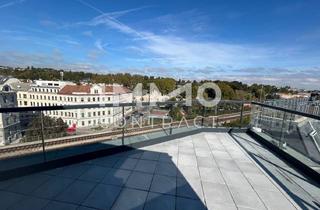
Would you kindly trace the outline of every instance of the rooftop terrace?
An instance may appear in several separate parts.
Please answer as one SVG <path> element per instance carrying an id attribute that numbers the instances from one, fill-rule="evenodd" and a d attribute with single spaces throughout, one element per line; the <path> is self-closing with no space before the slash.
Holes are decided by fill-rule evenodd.
<path id="1" fill-rule="evenodd" d="M 320 190 L 318 186 L 277 157 L 245 133 L 207 132 L 201 132 L 196 134 L 157 143 L 132 150 L 79 163 L 0 182 L 0 197 L 1 209 L 92 209 L 143 209 L 147 210 L 166 209 L 186 210 L 193 209 L 320 209 Z"/>
<path id="2" fill-rule="evenodd" d="M 198 106 L 194 111 L 201 111 L 204 118 L 196 119 L 190 107 L 184 110 L 187 120 L 182 122 L 171 122 L 165 126 L 160 124 L 150 127 L 120 127 L 110 131 L 90 130 L 90 133 L 69 135 L 56 138 L 47 134 L 50 127 L 35 128 L 34 136 L 37 141 L 7 145 L 0 148 L 0 209 L 36 210 L 41 209 L 74 209 L 167 210 L 213 210 L 238 209 L 242 210 L 279 209 L 320 209 L 319 164 L 317 142 L 314 136 L 319 135 L 315 128 L 310 136 L 307 129 L 302 129 L 301 122 L 319 122 L 320 117 L 287 109 L 251 102 L 252 110 L 244 110 L 244 102 L 231 102 L 237 105 L 220 106 L 234 111 L 226 114 L 224 109 L 204 109 Z M 35 111 L 40 114 L 47 110 L 80 109 L 87 108 L 94 109 L 95 105 L 77 105 L 70 107 L 66 106 L 21 108 L 1 108 L 0 112 L 10 115 L 11 112 Z M 241 124 L 244 117 L 251 118 L 250 126 Z M 240 125 L 231 123 L 239 118 Z M 135 113 L 130 116 L 123 116 L 130 121 Z M 178 106 L 181 102 L 172 102 L 171 105 Z M 124 108 L 133 104 L 119 104 Z M 216 112 L 223 110 L 222 116 Z M 145 120 L 149 119 L 144 111 Z M 187 124 L 195 123 L 192 127 Z"/>

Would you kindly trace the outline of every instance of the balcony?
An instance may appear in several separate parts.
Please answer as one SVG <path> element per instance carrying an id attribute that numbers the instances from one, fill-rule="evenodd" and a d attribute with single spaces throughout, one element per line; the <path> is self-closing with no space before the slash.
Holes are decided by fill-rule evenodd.
<path id="1" fill-rule="evenodd" d="M 288 128 L 293 126 L 284 127 L 291 121 L 298 120 L 286 114 L 280 118 L 280 130 L 276 124 L 279 117 L 270 118 L 270 113 L 290 113 L 293 111 L 275 107 L 266 107 L 262 104 L 251 103 L 252 110 L 246 109 L 243 102 L 223 101 L 218 107 L 204 109 L 200 106 L 196 108 L 186 108 L 181 102 L 167 102 L 167 110 L 172 110 L 176 107 L 181 107 L 185 119 L 151 126 L 148 124 L 142 127 L 120 126 L 109 131 L 92 129 L 87 133 L 75 133 L 60 137 L 49 132 L 47 127 L 39 128 L 39 133 L 33 132 L 34 141 L 7 145 L 1 148 L 0 197 L 1 209 L 148 209 L 176 209 L 180 210 L 199 209 L 320 209 L 320 190 L 317 175 L 317 161 L 311 153 L 301 153 L 297 138 L 288 138 Z M 45 119 L 44 111 L 83 108 L 85 107 L 48 107 L 37 110 L 39 119 Z M 2 109 L 1 113 L 32 111 L 28 108 Z M 251 121 L 247 126 L 245 122 L 249 112 Z M 130 113 L 131 117 L 125 116 L 129 122 L 136 113 Z M 146 110 L 143 117 L 154 113 Z M 303 137 L 299 145 L 305 145 Z M 278 132 L 269 132 L 276 127 Z M 120 104 L 124 109 L 128 104 Z M 22 129 L 23 136 L 28 131 Z M 298 116 L 305 114 L 294 112 Z M 158 103 L 159 108 L 165 105 Z M 270 127 L 270 121 L 275 125 Z M 204 117 L 195 117 L 200 114 Z"/>

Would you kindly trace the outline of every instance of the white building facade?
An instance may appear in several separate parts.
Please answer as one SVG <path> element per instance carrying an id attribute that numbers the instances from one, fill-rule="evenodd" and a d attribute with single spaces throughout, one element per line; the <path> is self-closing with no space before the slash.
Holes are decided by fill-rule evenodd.
<path id="1" fill-rule="evenodd" d="M 18 103 L 19 107 L 32 106 L 49 106 L 68 105 L 91 104 L 101 104 L 101 107 L 97 108 L 85 109 L 59 110 L 46 111 L 44 114 L 52 117 L 60 118 L 70 126 L 83 127 L 95 127 L 99 126 L 108 127 L 119 122 L 122 118 L 122 109 L 119 107 L 104 107 L 103 104 L 107 104 L 128 103 L 132 102 L 132 92 L 128 89 L 118 84 L 107 85 L 105 84 L 82 84 L 78 85 L 73 83 L 61 81 L 43 81 L 35 81 L 29 90 L 25 91 L 17 91 Z M 130 107 L 125 107 L 125 114 L 131 113 L 132 108 Z"/>

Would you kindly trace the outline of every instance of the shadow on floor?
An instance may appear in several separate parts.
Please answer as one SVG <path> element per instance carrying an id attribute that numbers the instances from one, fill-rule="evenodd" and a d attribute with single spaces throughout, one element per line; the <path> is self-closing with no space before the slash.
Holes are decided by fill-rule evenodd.
<path id="1" fill-rule="evenodd" d="M 190 177 L 185 177 L 181 171 L 177 168 L 176 163 L 168 153 L 158 152 L 138 149 L 134 149 L 129 151 L 90 160 L 80 163 L 61 167 L 21 177 L 0 182 L 0 209 L 7 209 L 31 210 L 44 209 L 119 209 L 123 210 L 127 209 L 136 210 L 175 210 L 202 210 L 206 209 L 203 196 L 194 183 L 189 183 Z"/>
<path id="2" fill-rule="evenodd" d="M 301 209 L 312 209 L 317 210 L 320 206 L 319 202 L 314 198 L 307 192 L 297 183 L 284 174 L 290 174 L 299 179 L 306 182 L 319 188 L 319 186 L 311 180 L 306 179 L 296 175 L 280 166 L 272 162 L 259 153 L 255 148 L 256 147 L 267 150 L 267 149 L 262 146 L 247 139 L 238 134 L 229 134 L 247 153 L 282 189 L 290 196 Z M 308 201 L 297 193 L 300 190 L 304 191 L 304 194 L 309 194 L 309 201 Z M 248 149 L 246 146 L 252 147 L 252 150 Z M 272 167 L 276 168 L 276 170 L 272 170 L 270 166 Z M 278 177 L 282 175 L 282 180 Z M 271 166 L 266 165 L 268 164 Z"/>

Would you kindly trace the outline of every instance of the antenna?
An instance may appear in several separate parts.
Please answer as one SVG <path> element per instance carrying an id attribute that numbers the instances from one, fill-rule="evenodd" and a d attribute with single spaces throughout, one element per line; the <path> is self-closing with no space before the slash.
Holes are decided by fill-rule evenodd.
<path id="1" fill-rule="evenodd" d="M 62 71 L 60 71 L 61 82 L 62 81 L 63 81 L 64 72 Z"/>

